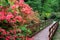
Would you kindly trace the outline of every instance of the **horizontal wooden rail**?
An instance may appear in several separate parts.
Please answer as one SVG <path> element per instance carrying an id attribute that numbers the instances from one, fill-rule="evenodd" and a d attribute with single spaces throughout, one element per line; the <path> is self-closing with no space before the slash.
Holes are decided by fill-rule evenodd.
<path id="1" fill-rule="evenodd" d="M 58 27 L 59 23 L 57 22 L 56 22 L 49 28 L 49 40 L 52 40 L 52 36 L 53 36 L 55 32 Z"/>

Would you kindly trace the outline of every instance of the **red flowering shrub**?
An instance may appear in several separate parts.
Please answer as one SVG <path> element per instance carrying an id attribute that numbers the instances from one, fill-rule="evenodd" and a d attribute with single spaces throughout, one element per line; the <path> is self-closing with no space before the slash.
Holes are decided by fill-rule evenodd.
<path id="1" fill-rule="evenodd" d="M 0 38 L 3 38 L 5 40 L 15 40 L 21 36 L 16 35 L 22 31 L 20 30 L 16 31 L 18 30 L 11 30 L 7 31 L 4 29 L 0 28 Z"/>
<path id="2" fill-rule="evenodd" d="M 27 29 L 25 25 L 27 25 L 28 20 L 29 20 L 30 17 L 29 16 L 30 16 L 35 13 L 33 12 L 31 7 L 25 3 L 24 4 L 24 0 L 4 0 L 3 3 L 4 1 L 5 5 L 2 4 L 4 3 L 0 4 L 0 39 L 3 40 L 3 39 L 6 40 L 16 40 L 21 39 L 22 40 L 21 37 L 23 38 L 23 36 L 27 36 L 29 34 L 27 33 L 31 33 L 32 32 L 28 29 Z M 31 18 L 33 19 L 32 16 Z M 27 17 L 28 17 L 29 17 L 28 19 Z M 2 0 L 1 1 L 2 3 Z"/>

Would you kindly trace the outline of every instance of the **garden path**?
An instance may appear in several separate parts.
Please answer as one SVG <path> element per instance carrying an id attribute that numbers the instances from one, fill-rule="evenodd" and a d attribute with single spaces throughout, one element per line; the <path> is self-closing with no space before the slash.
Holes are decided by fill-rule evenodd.
<path id="1" fill-rule="evenodd" d="M 52 24 L 43 30 L 32 38 L 34 38 L 34 40 L 49 40 L 48 36 L 49 34 L 49 29 L 55 22 L 52 23 Z"/>

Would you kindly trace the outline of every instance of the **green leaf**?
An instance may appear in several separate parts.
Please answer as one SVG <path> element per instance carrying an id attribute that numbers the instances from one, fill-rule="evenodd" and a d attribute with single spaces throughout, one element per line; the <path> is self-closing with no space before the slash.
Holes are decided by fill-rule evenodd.
<path id="1" fill-rule="evenodd" d="M 19 33 L 17 33 L 17 36 L 23 36 L 23 34 Z"/>
<path id="2" fill-rule="evenodd" d="M 11 6 L 12 4 L 13 6 L 14 2 L 12 2 L 9 0 L 8 1 Z"/>
<path id="3" fill-rule="evenodd" d="M 33 32 L 29 29 L 27 30 L 30 35 L 31 33 Z"/>
<path id="4" fill-rule="evenodd" d="M 26 31 L 28 29 L 26 27 L 22 27 L 20 28 L 22 31 Z"/>
<path id="5" fill-rule="evenodd" d="M 8 2 L 8 0 L 4 0 L 6 1 L 7 4 Z"/>
<path id="6" fill-rule="evenodd" d="M 9 5 L 8 0 L 0 0 L 0 5 L 3 6 L 8 6 Z"/>
<path id="7" fill-rule="evenodd" d="M 7 20 L 3 20 L 3 23 L 7 23 Z"/>
<path id="8" fill-rule="evenodd" d="M 17 38 L 16 40 L 23 40 L 21 38 Z"/>

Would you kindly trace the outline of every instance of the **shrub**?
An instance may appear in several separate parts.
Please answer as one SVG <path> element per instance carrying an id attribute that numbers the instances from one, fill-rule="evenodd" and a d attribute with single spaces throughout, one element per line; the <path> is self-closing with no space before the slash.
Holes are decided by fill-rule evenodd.
<path id="1" fill-rule="evenodd" d="M 39 20 L 34 14 L 35 14 L 31 7 L 27 4 L 23 1 L 25 0 L 0 0 L 0 39 L 3 40 L 16 40 L 21 39 L 22 40 L 21 37 L 24 37 L 30 34 L 31 33 L 30 29 L 27 29 L 25 25 L 29 25 L 26 23 L 30 23 L 33 19 L 34 22 L 37 18 Z M 36 24 L 37 22 L 37 21 L 35 22 Z M 35 19 L 35 17 L 36 17 L 36 18 Z M 29 22 L 29 20 L 30 20 L 30 21 Z M 39 22 L 40 21 L 38 21 L 38 22 Z"/>

